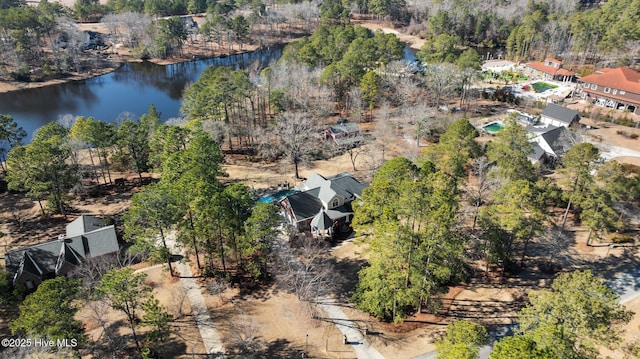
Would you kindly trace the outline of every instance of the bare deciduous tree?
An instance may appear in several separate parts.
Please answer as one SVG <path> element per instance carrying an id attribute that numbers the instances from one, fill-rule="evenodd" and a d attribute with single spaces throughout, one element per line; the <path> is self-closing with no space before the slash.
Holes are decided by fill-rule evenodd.
<path id="1" fill-rule="evenodd" d="M 111 307 L 106 301 L 101 299 L 95 300 L 92 298 L 87 301 L 85 308 L 87 308 L 86 315 L 86 319 L 95 322 L 102 330 L 97 338 L 93 338 L 93 345 L 92 352 L 99 357 L 116 357 L 118 352 L 125 349 L 128 344 L 126 337 L 119 334 L 119 325 L 114 325 L 109 319 L 109 315 L 111 311 Z"/>
<path id="2" fill-rule="evenodd" d="M 96 257 L 98 258 L 91 257 L 87 259 L 79 266 L 74 269 L 70 274 L 70 277 L 82 279 L 83 285 L 86 286 L 94 286 L 102 277 L 106 273 L 110 270 L 119 266 L 117 258 L 108 256 Z"/>
<path id="3" fill-rule="evenodd" d="M 181 318 L 184 314 L 183 309 L 184 311 L 184 304 L 188 297 L 186 289 L 181 285 L 174 285 L 171 290 L 171 302 L 168 309 L 174 318 Z"/>
<path id="4" fill-rule="evenodd" d="M 260 326 L 256 320 L 243 313 L 234 319 L 233 323 L 229 323 L 230 333 L 230 342 L 228 346 L 229 351 L 241 356 L 244 358 L 260 358 L 264 355 L 263 351 L 266 345 L 263 339 L 260 335 L 261 330 Z"/>
<path id="5" fill-rule="evenodd" d="M 315 129 L 315 125 L 313 120 L 308 113 L 297 113 L 285 112 L 278 117 L 274 126 L 270 127 L 263 135 L 259 145 L 259 149 L 263 156 L 275 157 L 284 156 L 294 165 L 295 177 L 300 179 L 299 172 L 299 166 L 306 163 L 310 160 L 312 154 L 320 145 L 321 140 Z"/>
<path id="6" fill-rule="evenodd" d="M 473 222 L 471 232 L 473 234 L 476 226 L 479 210 L 481 206 L 492 191 L 494 189 L 499 185 L 499 180 L 497 176 L 491 176 L 490 173 L 492 168 L 491 164 L 485 156 L 483 156 L 473 160 L 471 167 L 471 174 L 473 174 L 475 178 L 474 182 L 469 184 L 468 190 L 467 194 L 474 207 Z"/>
<path id="7" fill-rule="evenodd" d="M 276 248 L 273 253 L 277 253 L 275 268 L 276 278 L 279 285 L 283 288 L 295 294 L 300 300 L 307 301 L 311 301 L 328 293 L 334 284 L 334 275 L 328 263 L 326 256 L 326 242 L 320 241 L 314 238 L 309 234 L 298 234 L 291 244 L 280 241 L 276 243 Z M 293 249 L 292 245 L 298 247 Z"/>

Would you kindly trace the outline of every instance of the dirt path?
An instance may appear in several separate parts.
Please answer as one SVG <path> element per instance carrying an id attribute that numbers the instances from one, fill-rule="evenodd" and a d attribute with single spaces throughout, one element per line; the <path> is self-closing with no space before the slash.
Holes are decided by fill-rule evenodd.
<path id="1" fill-rule="evenodd" d="M 355 22 L 353 23 L 360 25 L 373 31 L 380 29 L 385 33 L 389 33 L 393 34 L 402 42 L 409 44 L 410 47 L 417 50 L 421 49 L 425 42 L 425 40 L 415 36 L 398 32 L 398 31 L 390 27 L 384 26 L 376 23 L 366 22 L 359 23 Z"/>

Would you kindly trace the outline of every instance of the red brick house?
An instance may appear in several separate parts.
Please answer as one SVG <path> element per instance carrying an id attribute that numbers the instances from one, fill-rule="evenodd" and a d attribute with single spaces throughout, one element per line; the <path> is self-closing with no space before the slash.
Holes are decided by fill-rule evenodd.
<path id="1" fill-rule="evenodd" d="M 564 82 L 573 82 L 575 79 L 575 73 L 563 68 L 563 62 L 559 60 L 552 58 L 547 58 L 541 62 L 532 62 L 525 64 L 526 68 L 533 73 L 542 77 L 548 80 L 554 80 Z"/>
<path id="2" fill-rule="evenodd" d="M 640 74 L 628 67 L 620 67 L 618 68 L 604 68 L 590 75 L 584 77 L 579 80 L 578 93 L 581 98 L 585 99 L 590 103 L 598 106 L 611 108 L 619 110 L 625 110 L 631 113 L 640 113 L 636 111 L 640 105 Z"/>

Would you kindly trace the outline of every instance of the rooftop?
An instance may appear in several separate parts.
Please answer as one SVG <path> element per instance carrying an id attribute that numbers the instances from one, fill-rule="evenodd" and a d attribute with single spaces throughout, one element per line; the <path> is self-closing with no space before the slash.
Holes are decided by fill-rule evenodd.
<path id="1" fill-rule="evenodd" d="M 584 77 L 580 79 L 581 82 L 590 83 L 603 86 L 640 94 L 640 73 L 637 72 L 628 67 L 621 67 L 617 68 L 604 68 L 593 74 Z"/>

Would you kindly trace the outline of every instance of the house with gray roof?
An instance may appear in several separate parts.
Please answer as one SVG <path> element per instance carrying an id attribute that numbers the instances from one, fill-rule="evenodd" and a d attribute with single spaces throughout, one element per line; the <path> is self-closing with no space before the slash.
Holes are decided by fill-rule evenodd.
<path id="1" fill-rule="evenodd" d="M 362 142 L 364 139 L 359 126 L 355 123 L 348 122 L 344 123 L 333 125 L 325 129 L 325 138 L 331 138 L 336 146 L 343 147 L 353 147 L 358 145 L 358 143 Z"/>
<path id="2" fill-rule="evenodd" d="M 527 126 L 526 129 L 531 137 L 533 144 L 533 150 L 528 156 L 533 163 L 541 162 L 554 164 L 559 159 L 572 147 L 575 142 L 575 134 L 565 127 L 560 127 L 550 125 L 546 126 Z"/>
<path id="3" fill-rule="evenodd" d="M 66 235 L 62 235 L 58 238 L 45 242 L 9 251 L 5 255 L 6 270 L 14 286 L 27 291 L 33 291 L 42 281 L 59 276 L 66 276 L 76 268 L 89 259 L 112 255 L 116 255 L 120 251 L 120 247 L 114 225 L 105 226 L 102 219 L 92 216 L 82 215 L 66 226 Z"/>
<path id="4" fill-rule="evenodd" d="M 348 173 L 342 173 L 326 178 L 317 173 L 313 173 L 306 181 L 296 188 L 301 191 L 283 199 L 280 204 L 284 210 L 287 220 L 300 231 L 310 231 L 317 237 L 329 237 L 338 232 L 347 232 L 351 231 L 350 224 L 353 215 L 351 203 L 362 196 L 362 192 L 366 185 L 360 182 Z"/>
<path id="5" fill-rule="evenodd" d="M 573 125 L 578 123 L 580 118 L 578 111 L 567 108 L 553 103 L 549 103 L 543 111 L 541 115 L 540 122 L 543 124 L 549 125 L 557 127 L 569 127 Z"/>

